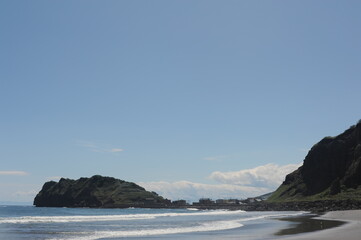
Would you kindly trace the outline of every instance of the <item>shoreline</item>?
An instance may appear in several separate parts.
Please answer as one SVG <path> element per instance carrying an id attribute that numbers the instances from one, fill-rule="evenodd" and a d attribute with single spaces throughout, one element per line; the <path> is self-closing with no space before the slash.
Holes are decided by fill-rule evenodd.
<path id="1" fill-rule="evenodd" d="M 359 240 L 361 235 L 361 210 L 348 210 L 344 211 L 331 211 L 324 214 L 318 214 L 306 212 L 282 214 L 283 210 L 273 214 L 272 211 L 265 213 L 260 212 L 256 213 L 249 212 L 241 215 L 229 215 L 219 218 L 214 218 L 212 212 L 204 214 L 212 215 L 211 219 L 201 217 L 191 225 L 178 225 L 181 221 L 172 228 L 176 230 L 175 235 L 162 235 L 161 239 L 182 239 L 187 238 L 196 240 L 208 236 L 208 239 L 222 239 L 226 240 L 247 239 L 259 240 L 263 239 L 284 240 L 327 240 L 325 239 Z M 74 221 L 74 214 L 83 216 L 86 215 L 102 226 L 106 226 L 108 222 L 98 221 L 92 216 L 99 215 L 104 215 L 113 217 L 117 212 L 108 211 L 100 212 L 97 211 L 93 212 L 91 208 L 79 210 L 65 209 L 52 208 L 49 215 L 47 221 L 54 222 L 56 226 L 63 226 L 64 218 L 57 221 L 51 218 L 65 214 L 70 220 L 67 224 L 71 227 Z M 169 211 L 142 211 L 136 210 L 135 212 L 131 211 L 124 212 L 133 216 L 136 214 L 155 214 L 155 216 L 178 216 L 178 211 L 173 212 L 176 214 L 168 214 Z M 37 224 L 32 224 L 32 217 L 39 214 L 30 214 L 29 224 L 35 228 L 39 227 L 41 234 L 47 234 L 47 232 L 42 232 L 42 221 Z M 189 232 L 185 229 L 198 225 L 204 233 L 198 234 L 198 230 Z M 208 231 L 203 229 L 204 225 L 199 223 L 199 220 L 209 219 Z M 87 230 L 89 223 L 81 217 L 79 223 Z M 218 227 L 219 223 L 226 224 L 227 228 L 213 229 L 214 226 Z M 34 209 L 27 209 L 31 212 L 38 213 L 43 213 L 43 210 L 37 210 L 34 206 Z M 112 230 L 119 234 L 128 229 L 121 229 L 117 228 Z M 194 212 L 188 215 L 187 221 L 193 221 Z M 94 232 L 94 228 L 90 228 L 87 235 L 91 236 Z M 13 209 L 8 209 L 9 217 L 14 217 L 12 213 Z M 159 230 L 169 230 L 169 224 Z M 240 224 L 243 226 L 233 227 L 229 227 L 229 224 L 234 225 Z M 173 218 L 173 223 L 177 223 L 177 218 Z M 153 219 L 148 224 L 154 224 Z M 152 235 L 157 235 L 153 230 Z M 179 228 L 184 230 L 178 232 Z M 200 216 L 205 215 L 200 212 Z M 124 221 L 122 217 L 119 221 Z M 140 224 L 145 220 L 140 220 Z M 77 236 L 76 231 L 73 236 Z M 40 239 L 35 237 L 30 239 Z M 73 232 L 69 229 L 69 233 Z M 63 233 L 59 232 L 60 236 Z M 162 222 L 164 220 L 158 219 Z"/>
<path id="2" fill-rule="evenodd" d="M 336 221 L 340 221 L 345 223 L 340 226 L 318 231 L 297 234 L 293 235 L 278 237 L 275 239 L 286 240 L 340 240 L 338 239 L 347 240 L 359 240 L 361 235 L 361 210 L 343 210 L 341 211 L 332 211 L 328 212 L 321 216 L 313 218 L 316 219 L 321 220 Z"/>
<path id="3" fill-rule="evenodd" d="M 361 199 L 346 199 L 342 200 L 325 200 L 303 201 L 277 202 L 260 201 L 258 202 L 248 203 L 226 204 L 212 203 L 202 204 L 204 203 L 182 204 L 176 204 L 170 203 L 166 204 L 158 203 L 136 204 L 111 204 L 99 206 L 80 206 L 76 205 L 62 206 L 53 206 L 49 205 L 45 206 L 37 206 L 34 204 L 35 207 L 57 207 L 80 208 L 97 208 L 104 209 L 108 208 L 110 209 L 117 208 L 121 209 L 126 208 L 145 208 L 172 209 L 195 208 L 200 210 L 223 209 L 233 210 L 256 211 L 306 211 L 314 213 L 323 213 L 332 211 L 349 210 L 354 210 L 361 209 Z"/>

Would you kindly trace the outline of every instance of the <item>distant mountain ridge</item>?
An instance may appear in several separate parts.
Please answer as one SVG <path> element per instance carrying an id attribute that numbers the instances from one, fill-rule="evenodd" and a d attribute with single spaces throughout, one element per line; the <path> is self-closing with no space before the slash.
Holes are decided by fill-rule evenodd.
<path id="1" fill-rule="evenodd" d="M 271 201 L 288 201 L 309 200 L 336 199 L 340 200 L 345 199 L 361 199 L 361 119 L 356 125 L 352 126 L 343 133 L 335 137 L 326 137 L 312 147 L 304 160 L 303 166 L 286 176 L 285 180 L 277 190 L 272 195 L 268 200 Z"/>
<path id="2" fill-rule="evenodd" d="M 154 192 L 147 191 L 139 185 L 110 177 L 104 177 L 99 175 L 95 175 L 90 178 L 81 178 L 77 180 L 67 179 L 62 178 L 59 182 L 50 181 L 45 183 L 43 187 L 34 200 L 34 205 L 38 207 L 83 207 L 106 208 L 144 207 L 150 207 L 163 206 L 167 205 L 170 201 L 160 196 Z"/>

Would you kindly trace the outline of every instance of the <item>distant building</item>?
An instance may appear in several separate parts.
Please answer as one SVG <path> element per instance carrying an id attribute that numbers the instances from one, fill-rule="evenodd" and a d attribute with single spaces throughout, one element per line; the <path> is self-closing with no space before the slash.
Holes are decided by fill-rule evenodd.
<path id="1" fill-rule="evenodd" d="M 237 199 L 217 199 L 216 202 L 216 204 L 222 204 L 220 205 L 228 204 L 232 205 L 239 204 L 240 201 Z"/>
<path id="2" fill-rule="evenodd" d="M 177 200 L 172 202 L 173 205 L 182 206 L 187 205 L 187 204 L 186 200 Z"/>
<path id="3" fill-rule="evenodd" d="M 239 204 L 240 201 L 237 199 L 228 199 L 228 204 Z"/>
<path id="4" fill-rule="evenodd" d="M 171 205 L 172 203 L 172 201 L 168 199 L 164 199 L 164 203 L 167 205 Z"/>
<path id="5" fill-rule="evenodd" d="M 208 205 L 215 204 L 215 202 L 209 198 L 200 198 L 198 203 L 201 205 Z"/>
<path id="6" fill-rule="evenodd" d="M 263 200 L 259 198 L 248 198 L 242 202 L 247 203 L 251 203 L 260 202 Z"/>
<path id="7" fill-rule="evenodd" d="M 227 200 L 223 199 L 217 199 L 216 202 L 216 204 L 226 204 Z"/>

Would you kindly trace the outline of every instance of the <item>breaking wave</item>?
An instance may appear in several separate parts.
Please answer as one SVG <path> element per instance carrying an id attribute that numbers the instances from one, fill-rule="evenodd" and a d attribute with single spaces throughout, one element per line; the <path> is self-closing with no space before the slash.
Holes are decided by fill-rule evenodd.
<path id="1" fill-rule="evenodd" d="M 151 229 L 140 230 L 126 231 L 104 231 L 96 232 L 90 235 L 87 233 L 78 233 L 79 235 L 75 237 L 69 238 L 53 238 L 50 240 L 76 240 L 74 239 L 81 240 L 93 240 L 105 238 L 126 237 L 136 237 L 157 235 L 174 234 L 186 233 L 215 231 L 231 229 L 242 227 L 243 225 L 238 221 L 232 220 L 234 221 L 218 221 L 203 223 L 197 226 L 187 227 L 177 227 L 171 228 Z"/>
<path id="2" fill-rule="evenodd" d="M 221 221 L 213 221 L 201 223 L 195 226 L 175 227 L 152 229 L 127 230 L 119 231 L 106 231 L 84 232 L 72 233 L 75 235 L 71 236 L 53 238 L 49 240 L 93 240 L 109 238 L 117 238 L 138 237 L 151 236 L 171 234 L 180 234 L 187 233 L 204 232 L 217 231 L 233 229 L 240 228 L 244 226 L 243 222 L 251 221 L 268 218 L 286 216 L 293 216 L 303 214 L 303 212 L 297 212 L 299 213 L 275 214 L 265 214 L 263 215 L 245 218 L 239 218 L 235 220 Z M 212 211 L 210 212 L 203 212 L 197 213 L 203 215 L 207 214 L 211 215 L 220 214 L 238 214 L 244 211 Z M 172 215 L 179 216 L 185 215 L 190 216 L 193 214 L 184 213 L 182 214 L 178 213 L 176 214 L 153 214 L 155 215 L 168 216 Z"/>
<path id="3" fill-rule="evenodd" d="M 166 213 L 144 214 L 108 215 L 77 216 L 28 216 L 20 217 L 4 218 L 0 218 L 0 224 L 3 223 L 26 224 L 27 223 L 56 223 L 79 222 L 84 222 L 107 221 L 112 221 L 133 220 L 152 219 L 162 217 L 167 217 L 190 216 L 196 216 L 219 215 L 234 215 L 239 214 L 245 212 L 240 210 L 238 211 L 217 210 L 215 211 L 194 211 L 186 213 Z"/>

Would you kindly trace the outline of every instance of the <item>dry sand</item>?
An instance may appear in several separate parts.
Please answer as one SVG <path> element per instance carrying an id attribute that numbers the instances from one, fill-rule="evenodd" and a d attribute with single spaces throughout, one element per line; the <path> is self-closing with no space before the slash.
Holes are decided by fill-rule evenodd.
<path id="1" fill-rule="evenodd" d="M 279 239 L 286 240 L 329 240 L 361 240 L 361 210 L 350 210 L 346 211 L 337 211 L 329 212 L 322 216 L 317 219 L 334 220 L 338 220 L 348 222 L 341 226 L 325 230 L 295 235 L 290 237 L 281 238 Z"/>

